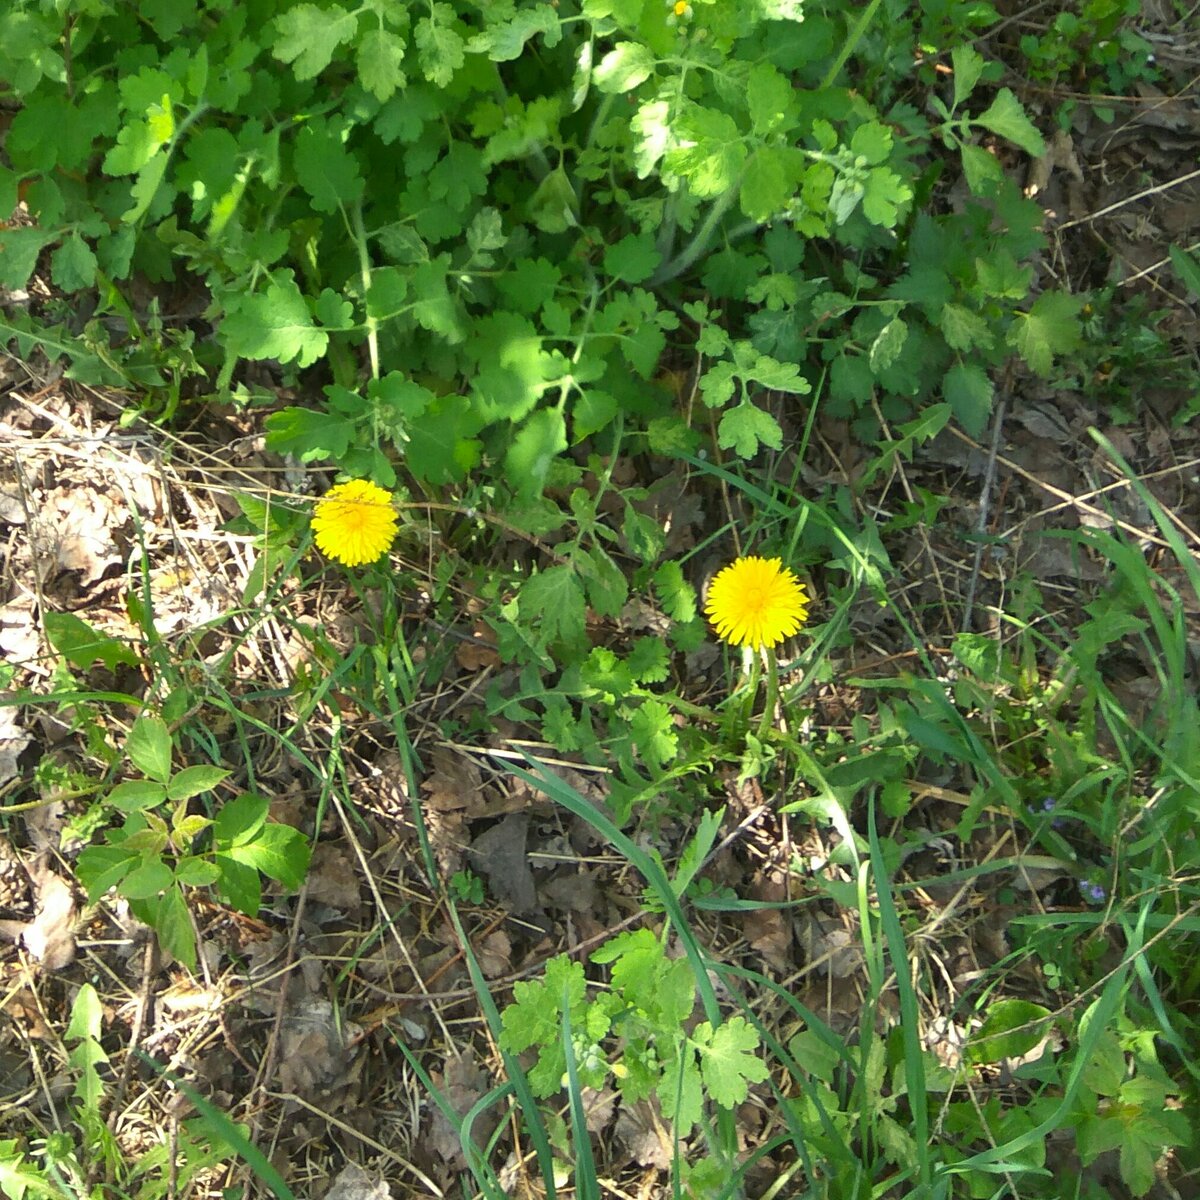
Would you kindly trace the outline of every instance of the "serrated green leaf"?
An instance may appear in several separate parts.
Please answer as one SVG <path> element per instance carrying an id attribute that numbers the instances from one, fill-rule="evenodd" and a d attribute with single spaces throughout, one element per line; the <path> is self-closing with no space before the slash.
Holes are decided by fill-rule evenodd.
<path id="1" fill-rule="evenodd" d="M 216 887 L 219 895 L 237 910 L 249 916 L 257 916 L 261 903 L 261 882 L 258 870 L 238 861 L 226 852 L 218 852 L 213 855 L 213 861 L 219 871 Z"/>
<path id="2" fill-rule="evenodd" d="M 1045 153 L 1045 144 L 1041 135 L 1029 119 L 1016 95 L 1009 88 L 1002 88 L 997 94 L 993 102 L 985 112 L 973 118 L 971 123 L 980 125 L 1016 144 L 1032 156 L 1039 157 Z"/>
<path id="3" fill-rule="evenodd" d="M 289 269 L 274 272 L 265 291 L 238 297 L 233 301 L 220 328 L 229 352 L 238 357 L 253 359 L 277 359 L 284 363 L 296 360 L 301 367 L 310 366 L 324 356 L 328 346 L 328 334 L 315 325 L 304 298 L 295 282 L 294 272 Z"/>
<path id="4" fill-rule="evenodd" d="M 1082 336 L 1078 315 L 1084 300 L 1061 292 L 1045 292 L 1037 299 L 1028 313 L 1017 313 L 1006 339 L 1022 356 L 1032 371 L 1044 377 L 1051 374 L 1054 356 L 1069 353 L 1079 348 Z"/>
<path id="5" fill-rule="evenodd" d="M 343 417 L 325 412 L 290 407 L 268 415 L 265 421 L 267 447 L 281 454 L 291 454 L 305 462 L 318 458 L 329 458 L 340 461 L 344 458 L 355 435 L 355 424 Z"/>
<path id="6" fill-rule="evenodd" d="M 619 94 L 632 90 L 650 76 L 656 65 L 656 58 L 650 48 L 640 43 L 630 42 L 620 42 L 601 59 L 594 70 L 592 77 L 599 91 L 610 94 Z"/>
<path id="7" fill-rule="evenodd" d="M 492 61 L 506 62 L 518 59 L 524 51 L 527 42 L 538 34 L 542 34 L 546 48 L 553 48 L 561 39 L 560 17 L 550 4 L 538 4 L 531 8 L 519 10 L 511 17 L 490 26 L 471 40 L 468 49 L 473 53 L 485 53 Z"/>
<path id="8" fill-rule="evenodd" d="M 661 253 L 657 250 L 653 236 L 647 233 L 629 235 L 605 249 L 604 264 L 606 273 L 624 282 L 636 284 L 642 282 L 651 276 L 661 261 Z"/>
<path id="9" fill-rule="evenodd" d="M 722 448 L 731 449 L 742 459 L 748 460 L 758 453 L 760 444 L 777 450 L 782 448 L 783 440 L 782 430 L 778 422 L 772 415 L 748 402 L 744 402 L 724 412 L 719 425 L 718 442 Z"/>
<path id="10" fill-rule="evenodd" d="M 1195 298 L 1200 298 L 1200 264 L 1195 255 L 1189 254 L 1180 247 L 1172 245 L 1168 248 L 1171 261 L 1176 273 L 1187 289 Z"/>
<path id="11" fill-rule="evenodd" d="M 954 99 L 953 103 L 955 110 L 972 93 L 982 74 L 985 64 L 984 58 L 973 47 L 964 44 L 954 46 L 951 52 L 951 62 L 953 74 Z"/>
<path id="12" fill-rule="evenodd" d="M 912 200 L 912 189 L 895 171 L 885 167 L 874 167 L 868 173 L 862 196 L 863 215 L 872 223 L 886 229 L 893 229 L 899 221 L 900 213 Z"/>
<path id="13" fill-rule="evenodd" d="M 977 438 L 983 433 L 991 413 L 993 394 L 993 386 L 985 371 L 979 365 L 959 363 L 950 368 L 944 377 L 942 390 L 944 398 L 950 405 L 958 422 L 971 437 Z"/>
<path id="14" fill-rule="evenodd" d="M 888 127 L 878 122 L 868 122 L 855 129 L 849 147 L 851 154 L 862 160 L 862 164 L 875 166 L 886 161 L 892 150 L 892 133 Z"/>
<path id="15" fill-rule="evenodd" d="M 586 614 L 583 587 L 574 570 L 565 565 L 554 565 L 526 580 L 520 588 L 518 603 L 521 619 L 532 624 L 543 632 L 548 640 L 577 644 L 585 634 Z"/>
<path id="16" fill-rule="evenodd" d="M 674 716 L 670 707 L 657 699 L 647 699 L 630 715 L 629 722 L 630 733 L 636 747 L 644 762 L 652 768 L 661 769 L 675 758 L 678 748 L 678 735 L 674 725 Z"/>
<path id="17" fill-rule="evenodd" d="M 794 195 L 794 181 L 789 176 L 785 151 L 773 147 L 765 146 L 759 148 L 749 160 L 742 177 L 739 193 L 739 202 L 742 212 L 752 220 L 765 223 L 788 207 Z"/>
<path id="18" fill-rule="evenodd" d="M 95 281 L 97 263 L 95 255 L 90 247 L 79 234 L 73 232 L 67 236 L 51 257 L 52 278 L 56 285 L 67 293 L 91 287 Z"/>
<path id="19" fill-rule="evenodd" d="M 957 351 L 968 351 L 977 346 L 983 349 L 990 349 L 994 339 L 986 321 L 978 314 L 960 305 L 948 303 L 942 306 L 938 314 L 938 322 L 947 344 Z"/>
<path id="20" fill-rule="evenodd" d="M 414 37 L 422 70 L 426 78 L 438 88 L 446 87 L 465 60 L 463 39 L 452 26 L 455 16 L 452 6 L 439 0 L 429 5 L 429 15 L 420 18 L 414 28 Z"/>
<path id="21" fill-rule="evenodd" d="M 758 1032 L 742 1017 L 736 1015 L 714 1030 L 708 1022 L 701 1023 L 692 1034 L 692 1041 L 700 1055 L 700 1068 L 705 1090 L 711 1099 L 724 1108 L 734 1108 L 746 1099 L 749 1084 L 765 1080 L 768 1076 L 767 1066 L 755 1055 L 760 1045 Z"/>
<path id="22" fill-rule="evenodd" d="M 230 857 L 261 872 L 286 888 L 296 890 L 302 885 L 308 869 L 311 853 L 308 842 L 300 831 L 282 824 L 268 823 L 260 827 L 253 838 L 239 841 L 227 851 Z"/>
<path id="23" fill-rule="evenodd" d="M 770 63 L 762 62 L 755 64 L 750 70 L 746 86 L 748 107 L 754 133 L 761 136 L 786 126 L 796 102 L 792 82 Z"/>
<path id="24" fill-rule="evenodd" d="M 293 162 L 296 178 L 311 198 L 313 208 L 320 212 L 333 213 L 359 199 L 363 193 L 364 181 L 360 173 L 358 160 L 346 149 L 341 129 L 318 118 L 301 129 L 296 138 Z"/>
<path id="25" fill-rule="evenodd" d="M 693 193 L 700 198 L 713 198 L 729 190 L 737 181 L 747 156 L 742 135 L 734 119 L 725 113 L 714 109 L 691 106 L 674 124 L 675 145 L 666 151 L 665 164 L 670 171 L 686 178 Z"/>
<path id="26" fill-rule="evenodd" d="M 1003 179 L 1003 170 L 997 159 L 983 148 L 963 142 L 960 147 L 964 174 L 970 191 L 976 196 L 990 196 Z"/>
<path id="27" fill-rule="evenodd" d="M 328 66 L 338 47 L 354 38 L 357 28 L 356 16 L 340 7 L 322 8 L 310 3 L 301 3 L 276 18 L 277 35 L 272 50 L 274 57 L 291 64 L 297 79 L 303 80 L 313 78 Z"/>
<path id="28" fill-rule="evenodd" d="M 148 778 L 165 785 L 170 775 L 172 748 L 171 734 L 165 722 L 160 717 L 153 715 L 142 715 L 136 719 L 125 742 L 124 751 L 134 766 Z"/>
<path id="29" fill-rule="evenodd" d="M 674 620 L 686 624 L 695 618 L 697 610 L 697 599 L 694 587 L 685 578 L 680 564 L 669 559 L 657 568 L 654 575 L 654 587 L 663 611 Z"/>
<path id="30" fill-rule="evenodd" d="M 395 32 L 384 28 L 375 28 L 366 32 L 360 40 L 357 49 L 357 63 L 360 81 L 364 89 L 372 94 L 381 102 L 385 102 L 398 90 L 404 88 L 406 80 L 401 65 L 405 56 L 406 44 L 404 38 Z"/>
<path id="31" fill-rule="evenodd" d="M 217 882 L 220 876 L 220 869 L 213 860 L 197 856 L 189 856 L 179 860 L 175 867 L 175 878 L 181 885 L 196 887 L 209 886 Z"/>

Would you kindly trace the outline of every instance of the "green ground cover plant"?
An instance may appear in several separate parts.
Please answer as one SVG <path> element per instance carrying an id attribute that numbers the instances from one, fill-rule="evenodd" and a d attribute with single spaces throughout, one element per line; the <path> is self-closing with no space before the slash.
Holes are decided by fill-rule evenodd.
<path id="1" fill-rule="evenodd" d="M 239 492 L 230 532 L 256 554 L 236 610 L 167 641 L 158 635 L 144 544 L 125 603 L 135 634 L 111 637 L 71 613 L 44 613 L 51 682 L 4 698 L 64 720 L 83 762 L 39 769 L 35 786 L 81 803 L 70 824 L 74 872 L 92 907 L 125 902 L 178 964 L 200 970 L 193 912 L 200 900 L 256 918 L 265 897 L 300 890 L 330 810 L 354 810 L 341 756 L 346 728 L 359 717 L 394 743 L 428 886 L 459 942 L 500 1079 L 461 1113 L 402 1021 L 384 1027 L 463 1147 L 463 1195 L 504 1196 L 499 1146 L 514 1128 L 541 1195 L 606 1193 L 588 1107 L 606 1089 L 630 1106 L 649 1100 L 668 1133 L 673 1197 L 1100 1198 L 1110 1177 L 1138 1198 L 1196 1165 L 1200 758 L 1190 625 L 1200 594 L 1195 550 L 1109 441 L 1095 450 L 1143 505 L 1158 565 L 1115 519 L 1060 534 L 1105 571 L 1081 618 L 1058 623 L 1036 578 L 1018 572 L 987 633 L 955 629 L 938 649 L 922 633 L 891 547 L 902 533 L 932 529 L 952 498 L 906 481 L 912 458 L 951 426 L 982 440 L 996 412 L 996 380 L 1093 381 L 1117 421 L 1137 417 L 1137 373 L 1163 362 L 1195 381 L 1145 305 L 1113 320 L 1110 291 L 1076 296 L 1039 273 L 1046 215 L 1014 178 L 1046 145 L 1004 66 L 976 46 L 1001 15 L 986 3 L 596 0 L 398 3 L 15 0 L 0 15 L 0 95 L 7 103 L 0 185 L 0 284 L 17 302 L 0 314 L 0 336 L 20 355 L 62 360 L 69 378 L 121 394 L 127 415 L 169 428 L 219 405 L 262 425 L 268 449 L 385 497 L 387 546 L 341 571 L 334 524 L 328 572 L 365 613 L 352 649 L 287 607 L 316 581 L 308 498 Z M 495 763 L 582 826 L 635 873 L 643 925 L 547 962 L 503 992 L 483 971 L 460 912 L 491 899 L 473 868 L 441 873 L 422 804 L 415 709 L 448 672 L 467 601 L 501 666 L 470 709 L 434 713 L 424 734 L 466 743 L 501 726 L 540 738 Z M 165 1151 L 129 1165 L 109 1131 L 104 1012 L 84 984 L 63 1037 L 70 1128 L 0 1140 L 0 1190 L 7 1196 L 163 1196 Z M 696 568 L 732 544 L 824 581 L 814 622 L 785 648 L 718 649 L 702 694 L 680 667 L 710 639 Z M 758 909 L 791 919 L 836 910 L 853 930 L 861 1003 L 839 1029 L 765 969 L 723 961 L 708 925 Z M 731 795 L 755 783 L 773 816 L 819 829 L 833 847 L 820 870 L 790 849 L 788 900 L 747 900 L 710 877 Z M 1114 91 L 1151 76 L 1127 3 L 1095 0 L 1019 41 L 1032 77 L 1051 83 L 1080 73 Z M 928 887 L 975 888 L 1006 915 L 1004 953 L 961 990 L 948 989 Z M 271 727 L 238 694 L 232 652 L 202 655 L 203 635 L 230 632 L 238 644 L 270 620 L 298 641 L 287 726 Z M 179 1189 L 235 1152 L 281 1200 L 288 1188 L 249 1134 L 202 1099 L 181 1137 Z M 250 734 L 297 760 L 317 793 L 311 836 L 270 817 Z M 931 787 L 956 805 L 958 843 L 997 850 L 914 880 L 904 865 L 945 843 L 918 820 Z M 900 672 L 840 679 L 862 610 L 883 611 L 900 634 Z M 726 503 L 692 546 L 671 543 L 661 478 L 687 477 Z M 854 478 L 804 480 L 819 416 L 842 422 L 863 453 Z M 821 685 L 855 687 L 865 708 L 811 736 Z M 1156 699 L 1136 715 L 1108 669 L 1116 660 L 1148 664 Z M 322 759 L 297 751 L 295 730 L 336 708 Z M 565 761 L 604 773 L 602 805 L 557 770 Z M 952 1055 L 927 1036 L 936 1013 L 963 1033 Z M 770 1113 L 757 1144 L 739 1126 L 750 1108 Z M 1063 881 L 1050 906 L 1028 881 L 1039 872 Z M 901 480 L 905 499 L 869 507 L 864 498 Z M 146 693 L 92 682 L 141 671 Z M 1195 258 L 1175 247 L 1175 271 L 1195 290 Z"/>

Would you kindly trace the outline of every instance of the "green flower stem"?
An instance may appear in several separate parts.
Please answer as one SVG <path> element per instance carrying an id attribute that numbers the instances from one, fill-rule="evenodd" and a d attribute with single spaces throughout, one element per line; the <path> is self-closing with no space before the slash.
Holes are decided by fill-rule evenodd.
<path id="1" fill-rule="evenodd" d="M 724 723 L 723 732 L 726 740 L 732 744 L 738 742 L 749 728 L 753 715 L 754 702 L 762 675 L 762 656 L 748 648 L 743 651 L 743 670 L 734 689 L 735 695 L 729 706 Z"/>
<path id="2" fill-rule="evenodd" d="M 758 733 L 760 741 L 765 740 L 771 727 L 780 695 L 777 657 L 774 649 L 766 649 L 763 653 L 766 659 L 766 699 Z M 763 656 L 756 653 L 756 660 Z"/>
<path id="3" fill-rule="evenodd" d="M 705 253 L 721 222 L 739 193 L 740 178 L 716 200 L 691 241 L 674 259 L 660 267 L 650 278 L 645 286 L 652 289 L 672 280 L 687 271 L 697 259 Z"/>
<path id="4" fill-rule="evenodd" d="M 378 319 L 371 314 L 369 304 L 369 296 L 371 285 L 371 266 L 362 211 L 361 200 L 355 203 L 352 214 L 348 215 L 343 211 L 349 232 L 357 250 L 361 286 L 363 291 L 368 347 L 372 380 L 380 379 L 380 360 L 378 342 Z"/>

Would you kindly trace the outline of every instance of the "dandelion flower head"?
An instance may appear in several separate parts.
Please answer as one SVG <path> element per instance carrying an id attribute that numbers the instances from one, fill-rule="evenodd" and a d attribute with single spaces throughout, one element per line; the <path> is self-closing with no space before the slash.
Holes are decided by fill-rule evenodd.
<path id="1" fill-rule="evenodd" d="M 773 646 L 796 633 L 806 620 L 809 602 L 805 589 L 790 569 L 783 567 L 781 560 L 751 556 L 740 558 L 720 571 L 711 582 L 704 610 L 720 637 L 734 646 L 746 646 L 754 650 Z"/>
<path id="2" fill-rule="evenodd" d="M 390 547 L 397 531 L 397 516 L 390 493 L 367 480 L 354 480 L 335 485 L 317 502 L 311 523 L 318 548 L 327 556 L 350 567 L 373 563 Z"/>

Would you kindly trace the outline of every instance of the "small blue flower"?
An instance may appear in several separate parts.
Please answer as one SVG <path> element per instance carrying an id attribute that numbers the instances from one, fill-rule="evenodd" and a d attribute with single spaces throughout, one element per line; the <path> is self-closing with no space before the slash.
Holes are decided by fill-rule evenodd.
<path id="1" fill-rule="evenodd" d="M 1102 884 L 1094 881 L 1082 880 L 1079 885 L 1081 894 L 1086 901 L 1098 905 L 1105 902 L 1107 895 L 1106 890 Z"/>

